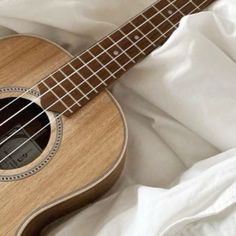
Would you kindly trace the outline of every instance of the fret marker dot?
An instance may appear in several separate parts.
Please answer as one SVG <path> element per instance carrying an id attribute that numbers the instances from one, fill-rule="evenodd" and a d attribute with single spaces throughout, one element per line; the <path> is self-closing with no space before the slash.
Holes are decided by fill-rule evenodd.
<path id="1" fill-rule="evenodd" d="M 134 38 L 136 40 L 138 40 L 140 38 L 139 35 L 135 35 Z"/>
<path id="2" fill-rule="evenodd" d="M 119 51 L 116 50 L 112 53 L 116 56 L 119 54 Z"/>
<path id="3" fill-rule="evenodd" d="M 168 14 L 170 15 L 174 13 L 173 12 L 172 10 L 168 10 Z"/>

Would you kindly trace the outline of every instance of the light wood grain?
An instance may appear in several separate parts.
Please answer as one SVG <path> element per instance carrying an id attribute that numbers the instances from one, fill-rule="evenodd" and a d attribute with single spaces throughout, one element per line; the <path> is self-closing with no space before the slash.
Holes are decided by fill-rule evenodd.
<path id="1" fill-rule="evenodd" d="M 116 103 L 107 92 L 103 92 L 73 116 L 69 118 L 63 117 L 63 139 L 59 150 L 56 155 L 49 164 L 36 174 L 32 176 L 18 181 L 8 182 L 0 182 L 0 236 L 38 235 L 40 229 L 45 223 L 55 219 L 60 215 L 68 212 L 93 200 L 110 188 L 121 172 L 124 158 L 123 157 L 127 139 L 126 134 L 126 128 L 123 117 Z M 71 56 L 60 48 L 49 42 L 38 38 L 27 36 L 17 36 L 0 40 L 0 79 L 1 87 L 14 86 L 18 86 L 31 87 L 38 81 L 70 59 Z M 31 164 L 23 168 L 29 168 Z M 47 148 L 50 149 L 50 142 Z"/>

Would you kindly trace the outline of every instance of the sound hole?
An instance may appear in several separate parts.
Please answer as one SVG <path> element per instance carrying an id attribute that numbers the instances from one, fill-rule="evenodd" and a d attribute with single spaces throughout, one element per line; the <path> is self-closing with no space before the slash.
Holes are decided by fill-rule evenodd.
<path id="1" fill-rule="evenodd" d="M 0 99 L 0 165 L 0 169 L 7 170 L 19 168 L 24 166 L 34 161 L 43 151 L 47 145 L 50 137 L 51 129 L 49 124 L 49 120 L 47 114 L 43 111 L 41 107 L 35 103 L 33 103 L 29 100 L 23 98 L 19 98 L 14 102 L 15 97 L 8 98 Z M 23 111 L 19 112 L 21 109 L 25 109 Z M 6 107 L 7 104 L 11 104 L 9 105 Z"/>

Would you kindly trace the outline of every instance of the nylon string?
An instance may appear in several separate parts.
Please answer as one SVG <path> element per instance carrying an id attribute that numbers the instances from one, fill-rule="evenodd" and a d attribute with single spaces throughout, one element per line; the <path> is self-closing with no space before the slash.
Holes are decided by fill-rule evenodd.
<path id="1" fill-rule="evenodd" d="M 46 124 L 46 125 L 39 130 L 32 136 L 25 141 L 19 146 L 11 152 L 1 160 L 0 159 L 0 164 L 5 160 L 11 155 L 28 142 L 37 135 L 49 125 L 64 114 L 66 112 L 73 107 L 77 103 L 74 103 L 64 111 L 61 113 L 55 116 L 54 119 Z M 37 116 L 30 121 L 28 122 L 13 134 L 14 135 L 17 133 L 27 125 L 28 125 L 27 123 L 31 122 L 39 116 L 38 114 Z M 163 33 L 166 34 L 177 26 L 178 26 L 179 23 L 177 23 L 167 31 Z M 205 4 L 208 0 L 204 0 L 199 6 L 200 7 Z M 0 144 L 1 145 L 8 140 L 8 138 L 4 140 Z M 81 100 L 85 98 L 85 95 L 78 100 L 78 102 Z M 142 53 L 140 51 L 140 53 L 136 55 L 133 59 L 134 59 Z M 99 83 L 95 88 L 99 87 L 103 83 Z M 162 36 L 160 37 L 153 42 L 157 42 Z M 190 14 L 194 12 L 197 8 L 195 9 L 188 14 Z M 151 45 L 150 45 L 144 49 L 144 50 L 148 49 Z M 86 95 L 90 94 L 93 90 L 92 90 L 86 94 Z M 188 4 L 188 3 L 179 9 L 180 10 Z M 128 61 L 124 66 L 131 62 L 132 61 Z M 112 77 L 109 77 L 104 80 L 106 81 Z M 71 93 L 74 89 L 73 89 L 69 92 Z M 176 12 L 172 15 L 172 16 L 176 14 Z M 115 73 L 119 71 L 120 69 L 115 72 Z M 40 115 L 44 112 L 43 110 Z M 150 31 L 148 34 L 151 33 Z"/>

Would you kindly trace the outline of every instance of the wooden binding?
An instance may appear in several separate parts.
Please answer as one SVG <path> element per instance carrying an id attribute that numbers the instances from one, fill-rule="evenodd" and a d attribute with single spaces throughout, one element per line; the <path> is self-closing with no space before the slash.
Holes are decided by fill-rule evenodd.
<path id="1" fill-rule="evenodd" d="M 177 27 L 182 17 L 189 14 L 199 12 L 214 1 L 212 0 L 194 0 L 190 1 L 182 0 L 162 0 L 157 2 L 103 39 L 81 54 L 60 68 L 39 84 L 39 88 L 42 95 L 42 106 L 46 109 L 62 113 L 69 116 L 86 104 L 98 94 L 120 77 L 137 63 L 143 59 L 155 49 L 163 44 Z"/>

